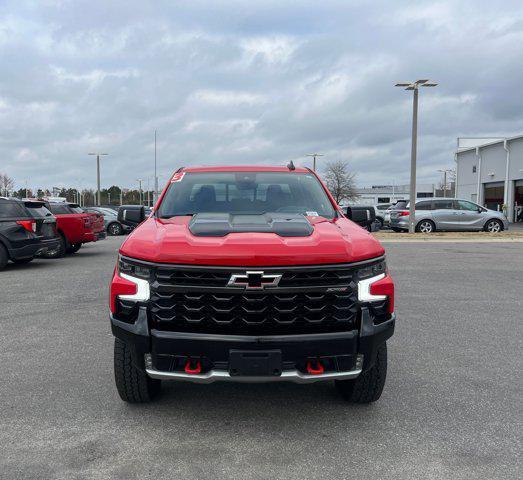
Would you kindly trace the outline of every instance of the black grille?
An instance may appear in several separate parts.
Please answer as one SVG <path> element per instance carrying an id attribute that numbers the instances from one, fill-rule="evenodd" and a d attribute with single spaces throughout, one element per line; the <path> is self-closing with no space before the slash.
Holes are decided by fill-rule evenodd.
<path id="1" fill-rule="evenodd" d="M 256 291 L 225 287 L 232 274 L 256 269 L 191 269 L 160 267 L 152 270 L 150 311 L 153 328 L 170 331 L 251 335 L 317 333 L 350 330 L 355 328 L 358 314 L 357 289 L 354 269 L 335 267 L 328 269 L 317 268 L 262 269 L 266 273 L 282 274 L 278 287 Z"/>
<path id="2" fill-rule="evenodd" d="M 167 268 L 159 268 L 156 273 L 156 278 L 159 284 L 172 285 L 190 287 L 226 287 L 232 273 L 245 273 L 246 269 L 238 270 L 218 269 L 213 271 L 196 269 L 186 270 L 175 270 Z M 320 286 L 332 286 L 345 285 L 351 282 L 353 274 L 353 270 L 349 269 L 336 269 L 330 270 L 314 269 L 302 271 L 297 269 L 293 270 L 281 270 L 271 269 L 271 273 L 281 273 L 282 277 L 279 283 L 279 287 L 306 287 L 310 288 Z M 254 267 L 246 270 L 258 271 L 259 268 Z M 266 269 L 261 269 L 268 273 L 270 272 Z"/>

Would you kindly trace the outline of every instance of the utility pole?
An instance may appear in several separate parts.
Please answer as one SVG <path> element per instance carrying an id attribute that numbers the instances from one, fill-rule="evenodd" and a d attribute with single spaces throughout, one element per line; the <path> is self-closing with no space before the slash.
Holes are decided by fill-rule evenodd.
<path id="1" fill-rule="evenodd" d="M 443 197 L 446 198 L 447 184 L 447 172 L 453 171 L 450 169 L 438 169 L 438 172 L 442 172 L 443 174 Z"/>
<path id="2" fill-rule="evenodd" d="M 416 174 L 417 152 L 417 127 L 418 105 L 418 94 L 419 86 L 428 87 L 434 87 L 438 84 L 423 78 L 412 83 L 408 82 L 400 82 L 395 85 L 397 87 L 406 87 L 404 90 L 413 91 L 413 108 L 412 129 L 411 152 L 410 192 L 409 207 L 409 233 L 415 233 L 415 214 L 416 192 Z"/>
<path id="3" fill-rule="evenodd" d="M 88 153 L 88 155 L 96 155 L 97 159 L 97 198 L 95 204 L 99 207 L 101 203 L 100 184 L 100 156 L 105 156 L 109 154 L 105 153 Z"/>
<path id="4" fill-rule="evenodd" d="M 108 198 L 108 203 L 110 206 L 111 202 L 111 193 L 109 192 L 107 192 Z"/>
<path id="5" fill-rule="evenodd" d="M 123 190 L 124 189 L 120 188 L 120 206 L 124 205 L 123 204 Z"/>
<path id="6" fill-rule="evenodd" d="M 306 154 L 306 156 L 311 157 L 313 157 L 313 171 L 316 171 L 316 158 L 324 156 L 323 154 L 317 153 L 312 153 L 310 154 Z"/>

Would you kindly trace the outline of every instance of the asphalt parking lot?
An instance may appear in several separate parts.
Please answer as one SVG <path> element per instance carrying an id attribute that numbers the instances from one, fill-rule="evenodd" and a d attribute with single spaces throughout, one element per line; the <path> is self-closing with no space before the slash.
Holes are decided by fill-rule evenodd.
<path id="1" fill-rule="evenodd" d="M 10 266 L 0 274 L 0 479 L 139 479 L 146 478 L 199 479 L 274 478 L 297 479 L 344 478 L 504 479 L 521 478 L 522 424 L 522 301 L 523 245 L 519 243 L 435 243 L 387 244 L 389 266 L 396 282 L 398 325 L 389 347 L 389 374 L 382 400 L 371 406 L 353 406 L 343 402 L 329 383 L 307 386 L 288 384 L 253 385 L 237 384 L 169 384 L 157 403 L 141 406 L 127 406 L 117 396 L 112 377 L 112 340 L 107 314 L 107 288 L 121 238 L 113 238 L 82 248 L 78 254 L 61 260 L 38 260 L 26 266 Z"/>

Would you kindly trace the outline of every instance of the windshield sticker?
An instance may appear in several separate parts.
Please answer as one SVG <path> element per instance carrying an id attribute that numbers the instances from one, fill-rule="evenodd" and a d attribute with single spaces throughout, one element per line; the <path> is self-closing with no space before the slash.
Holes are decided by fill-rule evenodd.
<path id="1" fill-rule="evenodd" d="M 171 183 L 181 182 L 185 174 L 185 172 L 180 172 L 182 173 L 175 173 L 172 178 L 171 181 Z"/>
<path id="2" fill-rule="evenodd" d="M 318 216 L 318 213 L 315 211 L 306 211 L 306 216 Z"/>

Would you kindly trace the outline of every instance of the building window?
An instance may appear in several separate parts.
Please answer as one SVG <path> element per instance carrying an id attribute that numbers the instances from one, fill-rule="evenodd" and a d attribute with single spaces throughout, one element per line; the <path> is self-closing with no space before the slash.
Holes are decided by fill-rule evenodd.
<path id="1" fill-rule="evenodd" d="M 472 172 L 475 173 L 477 172 L 477 168 L 475 164 L 472 168 Z"/>
<path id="2" fill-rule="evenodd" d="M 377 200 L 378 203 L 389 203 L 390 201 L 390 197 L 378 197 Z"/>
<path id="3" fill-rule="evenodd" d="M 428 198 L 433 197 L 433 193 L 431 192 L 418 192 L 417 194 L 417 198 Z"/>

